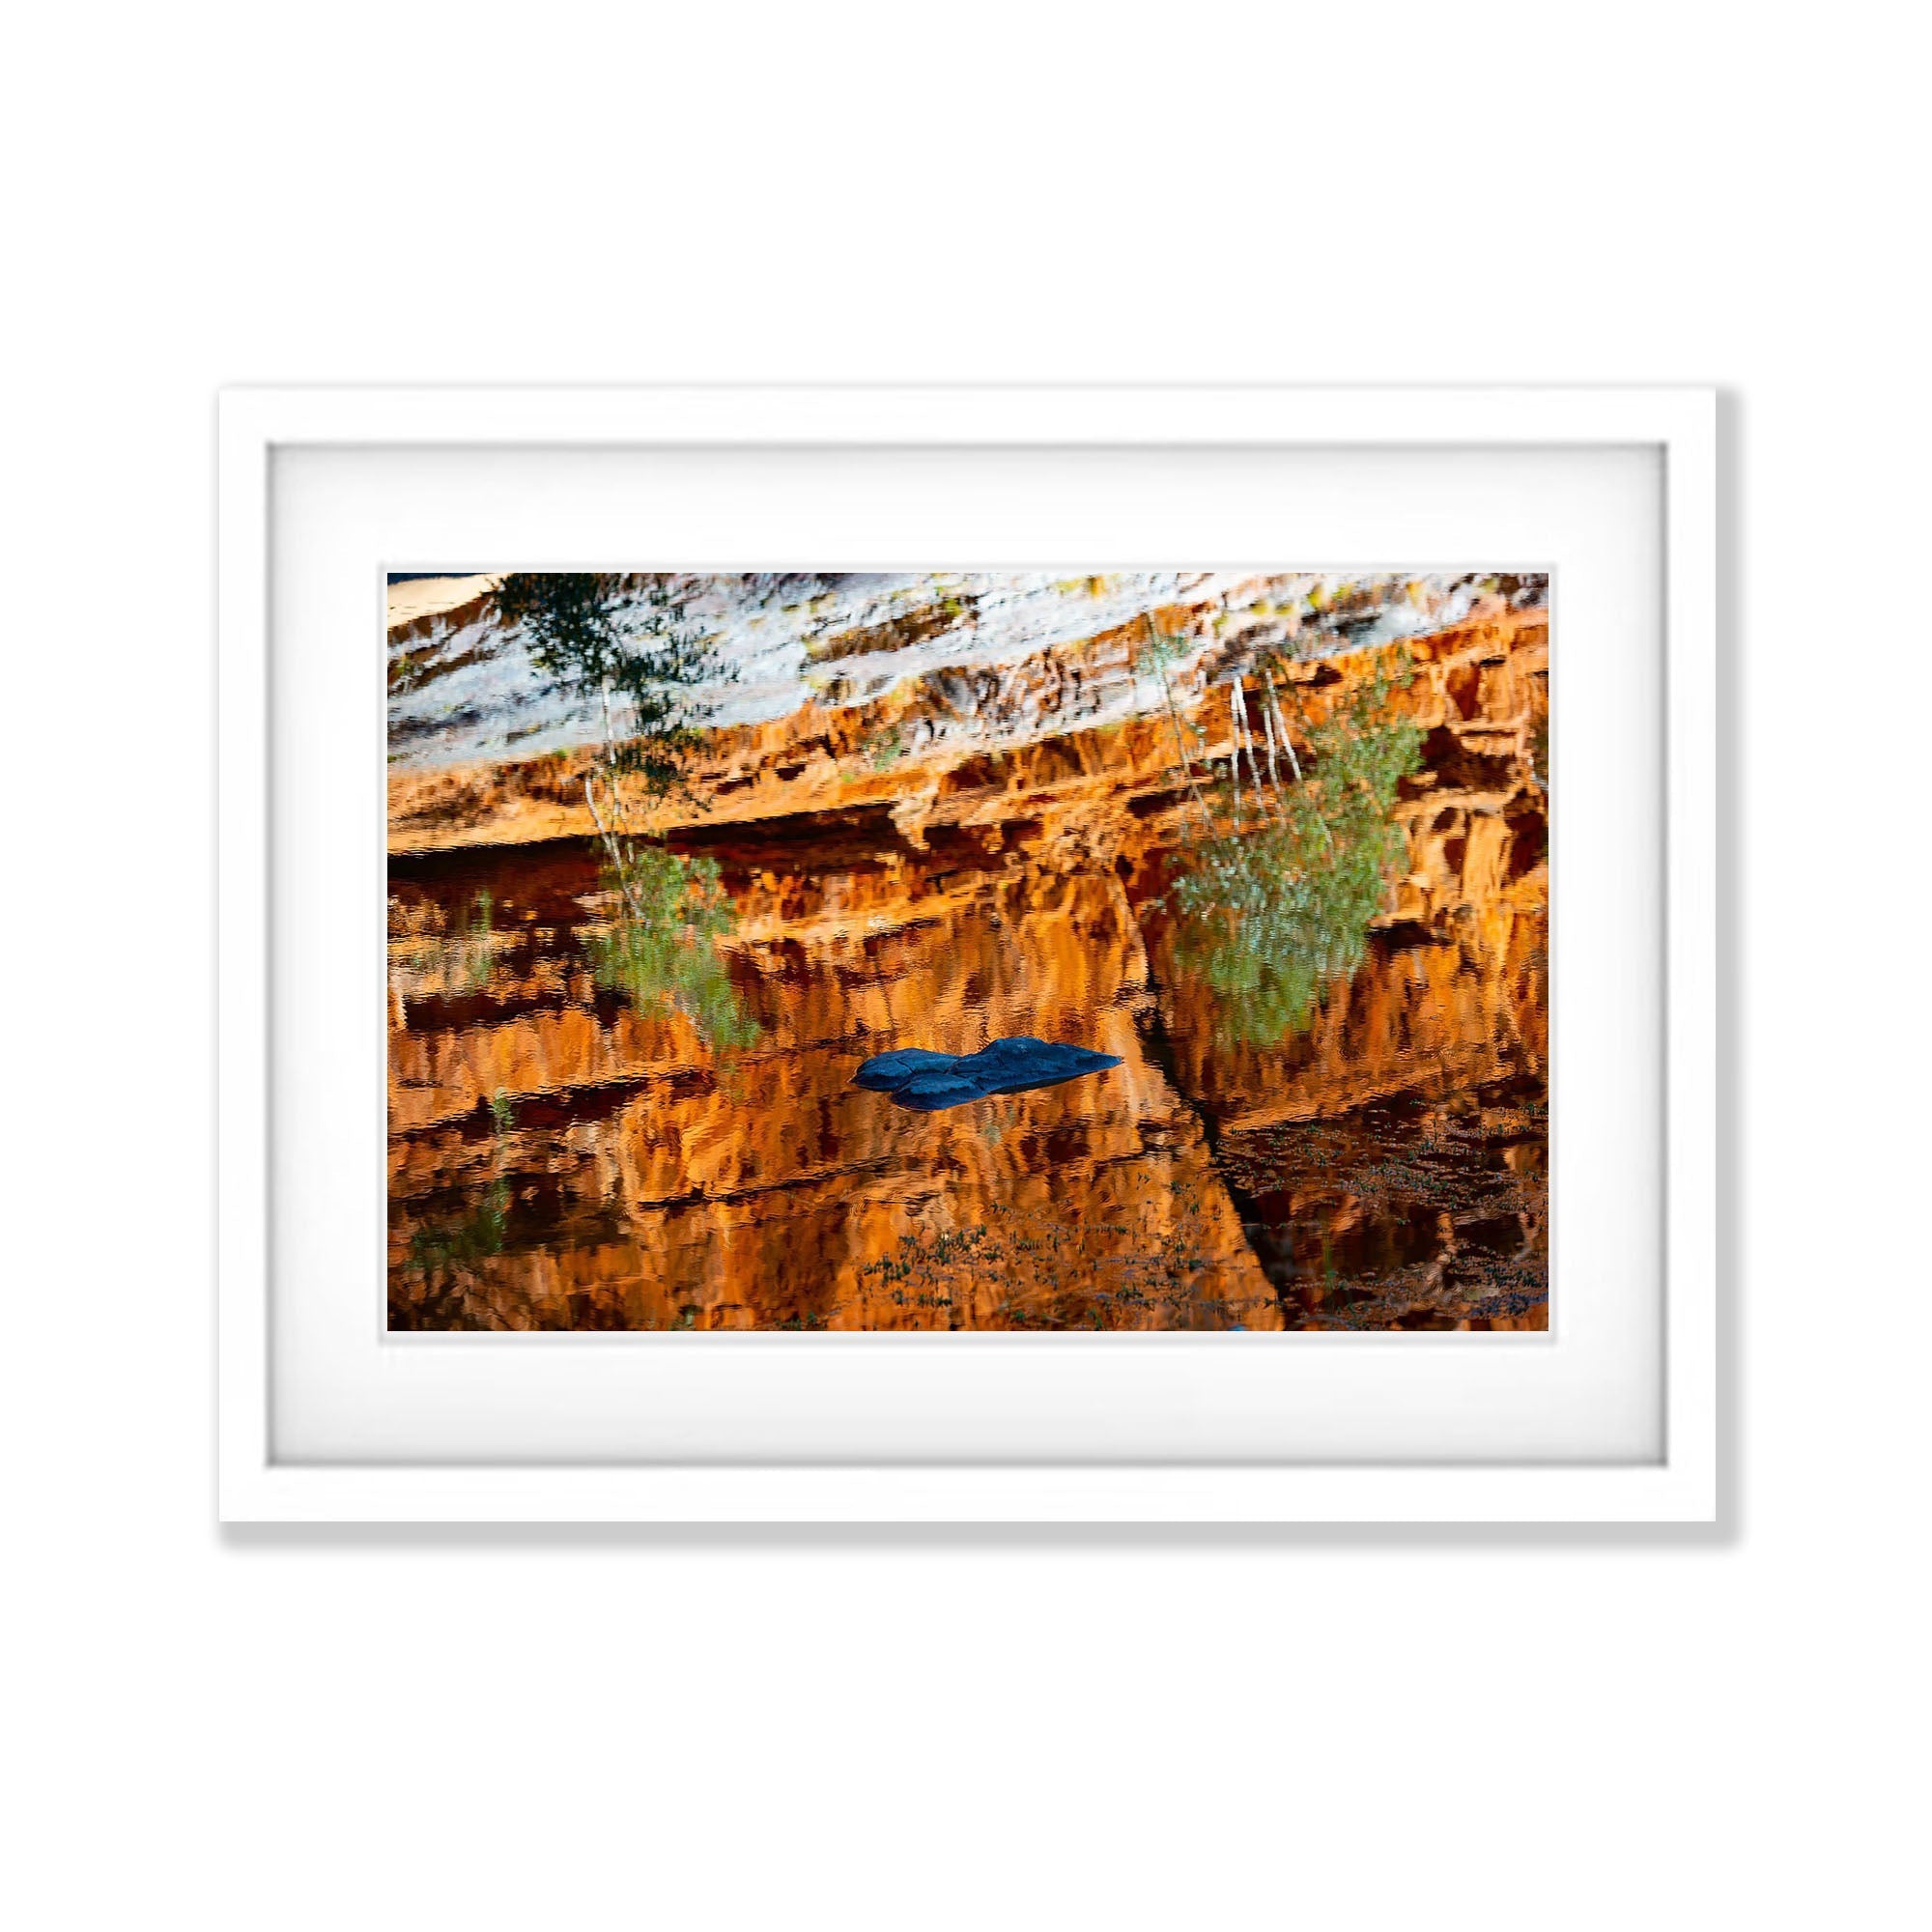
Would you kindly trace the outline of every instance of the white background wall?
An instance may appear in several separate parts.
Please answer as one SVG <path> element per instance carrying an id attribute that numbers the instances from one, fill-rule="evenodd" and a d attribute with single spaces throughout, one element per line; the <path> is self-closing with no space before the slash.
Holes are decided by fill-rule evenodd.
<path id="1" fill-rule="evenodd" d="M 1926 1301 L 1921 739 L 1926 660 L 1922 69 L 1881 7 L 1847 4 L 1803 19 L 1721 7 L 903 9 L 437 8 L 39 8 L 11 26 L 4 147 L 6 871 L 6 1551 L 0 1903 L 21 1927 L 69 1926 L 1894 1925 L 1923 1913 Z M 1734 1519 L 1719 1536 L 364 1534 L 222 1537 L 212 1522 L 212 391 L 224 381 L 803 379 L 1717 380 L 1729 389 L 1726 1083 Z"/>

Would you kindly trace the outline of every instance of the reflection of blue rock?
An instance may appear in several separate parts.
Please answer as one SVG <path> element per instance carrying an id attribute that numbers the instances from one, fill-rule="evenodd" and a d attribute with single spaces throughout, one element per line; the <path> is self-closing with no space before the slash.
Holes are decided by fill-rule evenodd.
<path id="1" fill-rule="evenodd" d="M 1071 1045 L 1044 1042 L 1028 1036 L 994 1040 L 974 1055 L 958 1056 L 920 1049 L 901 1049 L 871 1057 L 858 1068 L 853 1085 L 890 1094 L 897 1105 L 920 1111 L 938 1111 L 998 1094 L 1009 1094 L 1046 1087 L 1122 1064 L 1119 1058 Z"/>

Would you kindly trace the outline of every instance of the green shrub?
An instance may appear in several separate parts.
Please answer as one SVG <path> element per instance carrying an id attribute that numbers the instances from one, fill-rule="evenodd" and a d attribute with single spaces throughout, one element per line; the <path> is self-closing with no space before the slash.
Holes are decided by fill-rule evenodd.
<path id="1" fill-rule="evenodd" d="M 1342 711 L 1307 732 L 1311 767 L 1301 782 L 1263 787 L 1260 826 L 1216 836 L 1200 848 L 1172 888 L 1179 920 L 1173 957 L 1181 976 L 1207 987 L 1215 1005 L 1218 1031 L 1252 1043 L 1275 1044 L 1305 1028 L 1330 989 L 1353 977 L 1365 954 L 1369 926 L 1385 901 L 1391 876 L 1406 855 L 1406 839 L 1392 815 L 1400 781 L 1419 769 L 1422 732 L 1411 721 L 1389 715 L 1390 680 L 1382 673 Z"/>
<path id="2" fill-rule="evenodd" d="M 714 861 L 679 857 L 645 830 L 657 809 L 674 799 L 704 809 L 687 778 L 687 759 L 702 743 L 701 724 L 714 710 L 692 696 L 698 687 L 735 676 L 699 626 L 688 619 L 664 578 L 646 578 L 641 592 L 628 591 L 622 579 L 611 574 L 544 572 L 510 574 L 496 592 L 498 611 L 525 636 L 533 668 L 558 691 L 596 700 L 604 743 L 583 779 L 584 799 L 605 851 L 605 883 L 620 900 L 614 923 L 585 943 L 595 980 L 641 1009 L 668 1009 L 685 1012 L 711 1045 L 747 1045 L 758 1032 L 740 1003 L 717 945 L 734 920 Z"/>
<path id="3" fill-rule="evenodd" d="M 714 860 L 680 856 L 656 843 L 626 845 L 622 872 L 607 865 L 606 885 L 619 894 L 621 910 L 612 926 L 587 935 L 585 949 L 597 985 L 624 996 L 638 1010 L 675 1010 L 685 1014 L 713 1047 L 743 1047 L 757 1039 L 759 1028 L 746 1011 L 716 943 L 732 928 L 734 915 Z"/>

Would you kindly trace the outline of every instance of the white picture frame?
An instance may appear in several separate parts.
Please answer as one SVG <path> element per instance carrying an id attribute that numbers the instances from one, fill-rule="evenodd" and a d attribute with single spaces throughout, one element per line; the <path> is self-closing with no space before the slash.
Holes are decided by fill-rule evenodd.
<path id="1" fill-rule="evenodd" d="M 1719 1509 L 1716 1215 L 1716 401 L 1705 388 L 729 388 L 236 389 L 219 401 L 219 1513 L 225 1521 L 1713 1521 Z M 271 704 L 286 703 L 276 654 L 274 517 L 279 461 L 304 450 L 457 453 L 506 476 L 561 452 L 651 452 L 668 462 L 737 452 L 835 451 L 863 468 L 873 452 L 918 452 L 942 494 L 949 452 L 1000 452 L 1019 465 L 1070 451 L 1329 453 L 1637 452 L 1657 467 L 1662 705 L 1660 837 L 1646 859 L 1661 907 L 1655 1009 L 1660 1081 L 1655 1452 L 1640 1457 L 1524 1459 L 1409 1440 L 1400 1455 L 1258 1461 L 1133 1452 L 1129 1385 L 1170 1372 L 1204 1389 L 1220 1371 L 1205 1352 L 1088 1356 L 1087 1400 L 1119 1378 L 1122 1413 L 1105 1457 L 894 1454 L 880 1433 L 866 1456 L 708 1452 L 702 1460 L 597 1458 L 579 1436 L 567 1452 L 487 1451 L 427 1459 L 372 1431 L 368 1451 L 292 1457 L 278 1444 L 277 1405 L 289 1401 L 288 1363 L 275 1375 L 274 1214 L 291 1210 L 288 1188 L 332 1184 L 286 1175 L 271 1200 L 271 909 L 275 798 L 270 753 Z M 992 1390 L 1016 1374 L 1005 1338 L 977 1337 L 954 1376 Z M 711 1350 L 702 1376 L 772 1375 L 771 1353 L 731 1355 Z M 1336 1350 L 1305 1375 L 1369 1378 L 1379 1372 Z M 1196 1344 L 1279 1349 L 1296 1337 L 1196 1337 Z M 328 756 L 354 775 L 364 749 L 350 733 Z M 519 562 L 571 563 L 554 545 Z M 1587 893 L 1589 881 L 1557 876 L 1557 893 Z M 477 1338 L 446 1338 L 475 1357 Z"/>

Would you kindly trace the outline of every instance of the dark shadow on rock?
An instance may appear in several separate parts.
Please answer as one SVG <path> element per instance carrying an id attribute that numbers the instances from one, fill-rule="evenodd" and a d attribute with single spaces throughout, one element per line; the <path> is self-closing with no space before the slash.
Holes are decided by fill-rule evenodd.
<path id="1" fill-rule="evenodd" d="M 1046 1042 L 1024 1035 L 993 1041 L 973 1055 L 960 1056 L 921 1049 L 898 1049 L 867 1059 L 854 1076 L 853 1085 L 889 1094 L 896 1105 L 918 1111 L 938 1111 L 995 1095 L 1044 1088 L 1122 1064 L 1119 1058 L 1073 1045 Z"/>

